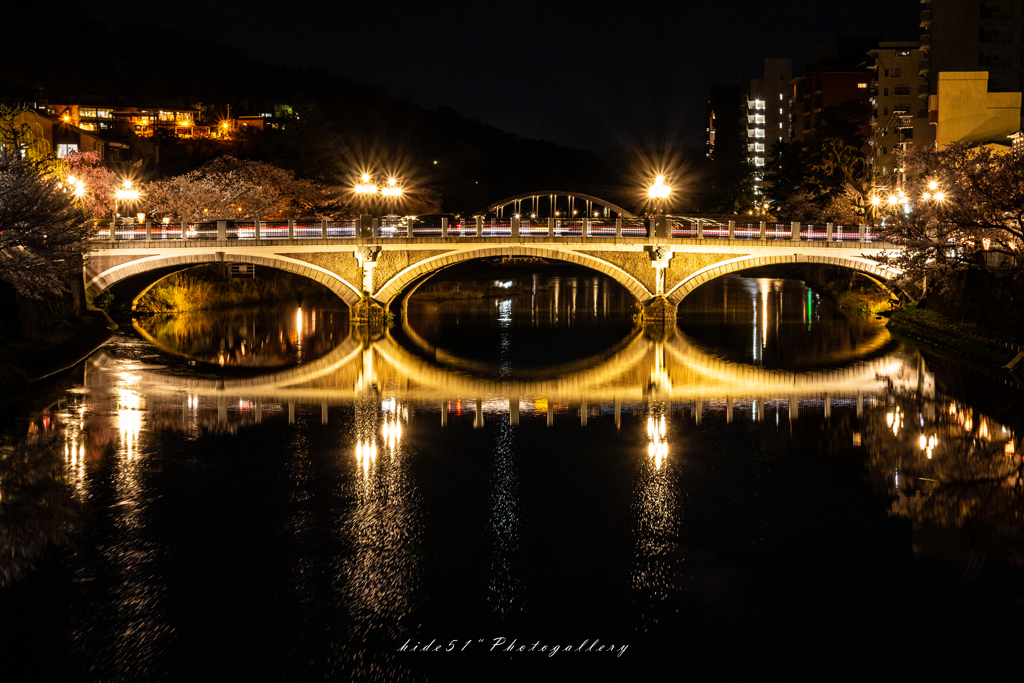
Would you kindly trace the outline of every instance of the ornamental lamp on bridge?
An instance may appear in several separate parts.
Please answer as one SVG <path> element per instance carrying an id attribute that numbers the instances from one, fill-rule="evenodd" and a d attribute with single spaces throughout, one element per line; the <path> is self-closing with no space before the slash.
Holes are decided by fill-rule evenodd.
<path id="1" fill-rule="evenodd" d="M 115 191 L 114 214 L 114 221 L 118 216 L 118 202 L 133 202 L 138 200 L 140 195 L 137 190 L 132 188 L 132 181 L 128 179 L 123 181 L 123 187 Z"/>
<path id="2" fill-rule="evenodd" d="M 665 177 L 660 174 L 656 176 L 655 183 L 648 188 L 648 198 L 654 202 L 656 210 L 654 233 L 658 238 L 671 238 L 671 229 L 667 219 L 663 214 L 664 204 L 672 190 L 670 186 L 665 183 Z"/>
<path id="3" fill-rule="evenodd" d="M 661 213 L 665 202 L 671 193 L 672 188 L 665 183 L 665 177 L 662 175 L 657 175 L 654 183 L 648 189 L 648 198 L 654 201 L 658 213 Z"/>

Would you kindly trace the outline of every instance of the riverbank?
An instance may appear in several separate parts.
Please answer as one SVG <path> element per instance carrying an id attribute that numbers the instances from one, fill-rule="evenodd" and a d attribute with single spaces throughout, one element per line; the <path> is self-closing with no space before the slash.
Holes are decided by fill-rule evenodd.
<path id="1" fill-rule="evenodd" d="M 890 309 L 890 294 L 876 282 L 861 274 L 847 269 L 830 266 L 805 266 L 801 264 L 787 264 L 752 269 L 742 272 L 743 277 L 762 278 L 780 278 L 801 280 L 812 289 L 826 294 L 837 306 L 843 314 L 850 318 L 874 320 L 887 315 Z"/>
<path id="2" fill-rule="evenodd" d="M 0 346 L 0 387 L 4 392 L 23 387 L 72 367 L 91 354 L 110 338 L 117 326 L 103 311 L 89 311 L 88 316 L 78 316 L 55 328 L 42 340 L 31 343 L 5 343 Z"/>
<path id="3" fill-rule="evenodd" d="M 973 323 L 958 322 L 936 311 L 912 303 L 904 305 L 893 311 L 887 326 L 890 330 L 906 336 L 958 354 L 970 359 L 1003 367 L 1017 356 L 1021 347 L 1009 340 L 995 338 L 992 330 Z"/>

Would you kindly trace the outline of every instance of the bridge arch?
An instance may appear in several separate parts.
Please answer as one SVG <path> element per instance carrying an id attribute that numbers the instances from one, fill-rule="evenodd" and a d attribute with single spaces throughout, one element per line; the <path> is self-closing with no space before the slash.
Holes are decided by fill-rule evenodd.
<path id="1" fill-rule="evenodd" d="M 637 300 L 643 302 L 651 299 L 654 295 L 645 285 L 621 268 L 611 263 L 585 254 L 550 248 L 515 245 L 504 246 L 499 247 L 472 249 L 437 256 L 414 264 L 401 271 L 381 286 L 372 298 L 386 308 L 401 294 L 408 285 L 431 272 L 458 263 L 477 259 L 507 256 L 536 257 L 566 262 L 584 266 L 609 276 L 625 287 Z"/>
<path id="2" fill-rule="evenodd" d="M 637 218 L 634 214 L 619 206 L 594 196 L 582 193 L 562 190 L 544 190 L 524 193 L 503 199 L 493 203 L 477 214 L 484 215 L 500 211 L 510 205 L 521 207 L 524 201 L 531 200 L 535 207 L 542 199 L 548 201 L 549 207 L 554 200 L 550 198 L 565 197 L 571 200 L 579 200 L 586 202 L 588 206 L 601 206 L 611 213 L 614 219 L 616 213 L 623 218 Z M 553 209 L 550 214 L 554 215 Z"/>
<path id="3" fill-rule="evenodd" d="M 350 306 L 360 301 L 360 289 L 330 271 L 302 261 L 278 255 L 263 256 L 233 253 L 227 259 L 223 253 L 215 252 L 146 257 L 111 267 L 88 280 L 86 284 L 87 296 L 93 298 L 134 278 L 143 278 L 137 287 L 138 291 L 132 291 L 132 310 L 141 297 L 164 278 L 172 274 L 196 266 L 217 263 L 244 263 L 268 267 L 306 277 L 323 285 Z"/>
<path id="4" fill-rule="evenodd" d="M 889 289 L 885 282 L 900 274 L 899 271 L 883 267 L 865 257 L 856 256 L 846 257 L 819 255 L 786 254 L 774 256 L 746 255 L 713 264 L 692 273 L 678 283 L 665 294 L 671 304 L 678 305 L 685 297 L 702 284 L 727 274 L 757 267 L 784 264 L 808 264 L 829 265 L 849 269 L 869 276 L 884 288 Z"/>

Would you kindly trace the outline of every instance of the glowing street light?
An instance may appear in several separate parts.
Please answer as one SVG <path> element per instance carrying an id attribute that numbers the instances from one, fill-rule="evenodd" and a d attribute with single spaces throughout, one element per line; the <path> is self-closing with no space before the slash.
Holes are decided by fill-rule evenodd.
<path id="1" fill-rule="evenodd" d="M 123 183 L 123 188 L 119 189 L 115 191 L 114 213 L 114 219 L 116 220 L 118 213 L 118 201 L 124 201 L 133 202 L 138 200 L 140 195 L 138 191 L 132 188 L 131 180 L 126 179 Z"/>
<path id="2" fill-rule="evenodd" d="M 671 192 L 671 187 L 665 184 L 665 179 L 663 175 L 657 175 L 654 184 L 648 188 L 648 196 L 650 199 L 661 200 L 667 199 Z"/>

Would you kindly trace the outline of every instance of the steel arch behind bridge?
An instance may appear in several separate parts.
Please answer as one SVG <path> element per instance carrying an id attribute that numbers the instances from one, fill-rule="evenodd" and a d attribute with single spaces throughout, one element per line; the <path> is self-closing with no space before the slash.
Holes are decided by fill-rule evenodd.
<path id="1" fill-rule="evenodd" d="M 638 218 L 634 214 L 619 206 L 597 197 L 583 193 L 560 190 L 556 191 L 546 190 L 525 193 L 506 198 L 491 204 L 482 211 L 478 212 L 478 215 L 486 215 L 512 204 L 523 201 L 549 197 L 557 197 L 564 196 L 589 202 L 603 207 L 613 213 L 618 213 L 623 218 Z"/>

